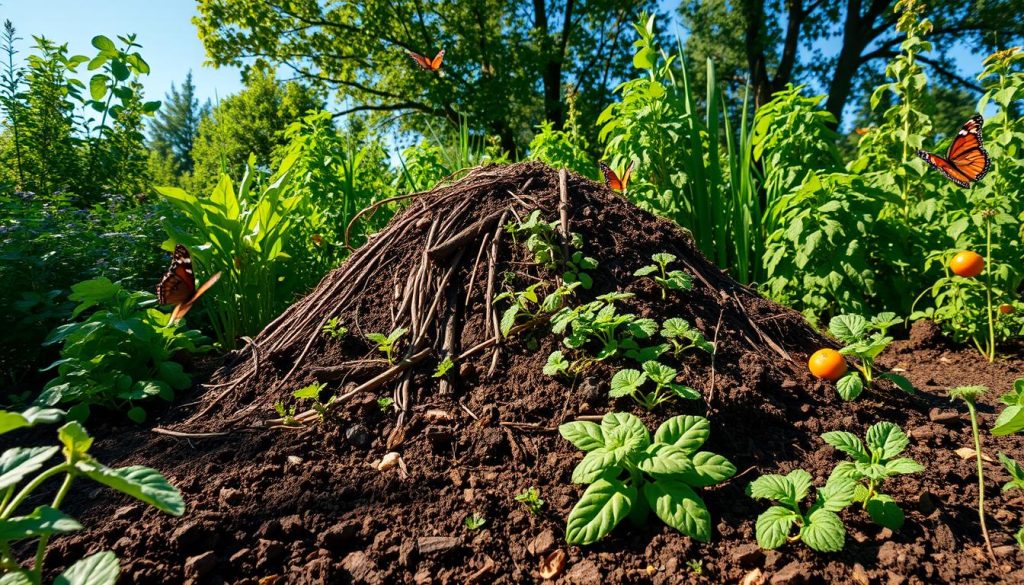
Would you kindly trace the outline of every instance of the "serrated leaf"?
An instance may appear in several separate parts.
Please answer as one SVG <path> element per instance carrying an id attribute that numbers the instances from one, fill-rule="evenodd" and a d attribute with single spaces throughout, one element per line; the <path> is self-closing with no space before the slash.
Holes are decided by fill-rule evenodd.
<path id="1" fill-rule="evenodd" d="M 71 566 L 54 580 L 53 585 L 113 585 L 117 582 L 120 572 L 119 562 L 115 554 L 111 551 L 104 551 L 81 559 Z"/>
<path id="2" fill-rule="evenodd" d="M 811 548 L 819 552 L 838 552 L 844 548 L 846 531 L 841 519 L 835 513 L 825 509 L 817 509 L 807 517 L 807 523 L 801 530 L 801 539 Z"/>
<path id="3" fill-rule="evenodd" d="M 659 271 L 659 268 L 655 265 L 649 265 L 639 268 L 634 272 L 634 276 L 641 277 L 650 275 Z"/>
<path id="4" fill-rule="evenodd" d="M 588 487 L 568 516 L 566 531 L 566 543 L 580 545 L 592 544 L 609 534 L 630 512 L 632 502 L 636 500 L 637 494 L 635 487 L 626 485 L 619 480 L 599 479 Z"/>
<path id="5" fill-rule="evenodd" d="M 844 343 L 849 344 L 854 343 L 862 339 L 865 334 L 868 323 L 864 317 L 859 315 L 839 315 L 832 318 L 829 324 L 829 332 L 835 337 Z"/>
<path id="6" fill-rule="evenodd" d="M 897 425 L 887 421 L 871 425 L 866 434 L 866 440 L 868 448 L 884 460 L 892 459 L 904 451 L 909 443 L 909 439 Z"/>
<path id="7" fill-rule="evenodd" d="M 710 514 L 703 500 L 684 482 L 668 478 L 660 478 L 652 483 L 645 485 L 643 490 L 649 506 L 661 520 L 681 533 L 703 542 L 709 542 L 711 535 L 711 521 Z"/>
<path id="8" fill-rule="evenodd" d="M 646 380 L 646 375 L 638 370 L 630 369 L 624 369 L 617 372 L 613 377 L 610 383 L 610 388 L 609 395 L 613 397 L 622 397 L 631 395 L 637 392 Z"/>
<path id="9" fill-rule="evenodd" d="M 847 507 L 854 501 L 859 484 L 848 475 L 837 469 L 834 469 L 827 481 L 825 486 L 818 491 L 818 495 L 823 507 L 828 511 L 838 512 Z"/>
<path id="10" fill-rule="evenodd" d="M 800 469 L 792 470 L 787 476 L 772 474 L 762 476 L 749 483 L 748 492 L 750 496 L 755 498 L 775 500 L 794 508 L 806 497 L 812 484 L 812 479 L 809 473 Z"/>
<path id="11" fill-rule="evenodd" d="M 711 452 L 701 451 L 692 456 L 693 470 L 684 474 L 682 479 L 691 486 L 702 487 L 714 485 L 733 477 L 737 471 L 734 465 L 725 457 Z"/>
<path id="12" fill-rule="evenodd" d="M 866 508 L 871 518 L 879 525 L 894 530 L 901 528 L 904 523 L 905 518 L 902 510 L 892 497 L 884 494 L 878 494 L 868 500 Z"/>
<path id="13" fill-rule="evenodd" d="M 162 511 L 175 516 L 183 515 L 185 504 L 178 489 L 171 485 L 164 476 L 157 471 L 144 466 L 131 466 L 115 469 L 110 468 L 93 461 L 80 461 L 75 464 L 77 469 L 91 479 L 153 506 Z"/>
<path id="14" fill-rule="evenodd" d="M 672 382 L 677 374 L 677 371 L 656 361 L 648 361 L 642 364 L 645 375 L 656 384 L 661 385 L 666 385 Z"/>
<path id="15" fill-rule="evenodd" d="M 629 451 L 639 451 L 644 449 L 651 443 L 649 432 L 641 420 L 632 414 L 612 412 L 605 415 L 602 420 L 601 429 L 605 438 L 605 445 L 610 448 L 613 437 L 620 439 L 619 445 L 627 447 Z"/>
<path id="16" fill-rule="evenodd" d="M 866 462 L 870 461 L 870 454 L 865 450 L 862 442 L 857 436 L 851 433 L 843 431 L 833 431 L 822 434 L 822 439 L 832 446 L 848 455 L 856 461 Z"/>
<path id="17" fill-rule="evenodd" d="M 710 435 L 710 423 L 706 418 L 692 415 L 681 415 L 669 419 L 662 423 L 657 430 L 654 438 L 655 442 L 673 445 L 681 448 L 688 454 L 692 455 L 704 444 Z"/>
<path id="18" fill-rule="evenodd" d="M 687 453 L 678 447 L 659 443 L 655 443 L 647 448 L 635 461 L 637 468 L 646 473 L 657 476 L 686 474 L 693 471 L 694 465 Z"/>
<path id="19" fill-rule="evenodd" d="M 53 424 L 60 421 L 63 417 L 65 413 L 61 410 L 53 408 L 37 407 L 33 406 L 21 412 L 13 412 L 4 410 L 0 410 L 0 435 L 20 428 L 33 426 L 37 424 Z"/>
<path id="20" fill-rule="evenodd" d="M 600 426 L 592 422 L 586 421 L 573 421 L 575 422 L 565 423 L 559 426 L 559 433 L 576 447 L 584 451 L 591 451 L 598 448 L 604 447 L 605 443 L 604 436 Z"/>
<path id="21" fill-rule="evenodd" d="M 758 545 L 767 550 L 773 550 L 785 544 L 794 524 L 799 517 L 795 512 L 780 506 L 773 506 L 757 517 L 756 525 L 756 538 Z"/>
<path id="22" fill-rule="evenodd" d="M 863 390 L 863 382 L 860 376 L 857 372 L 849 372 L 837 381 L 836 386 L 837 391 L 842 398 L 847 401 L 853 400 L 859 396 Z"/>

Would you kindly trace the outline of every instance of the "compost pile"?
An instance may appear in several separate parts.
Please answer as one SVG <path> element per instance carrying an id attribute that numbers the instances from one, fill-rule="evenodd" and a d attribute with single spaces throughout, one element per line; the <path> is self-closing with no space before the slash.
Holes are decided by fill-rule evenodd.
<path id="1" fill-rule="evenodd" d="M 157 468 L 182 490 L 189 511 L 176 519 L 97 490 L 68 507 L 87 529 L 56 542 L 49 566 L 57 567 L 95 549 L 112 548 L 122 560 L 124 583 L 478 582 L 519 583 L 539 580 L 540 560 L 560 548 L 568 554 L 561 582 L 737 582 L 753 572 L 774 583 L 829 582 L 917 583 L 1014 581 L 1004 564 L 1020 567 L 1020 554 L 1005 547 L 1021 518 L 1014 511 L 989 520 L 1001 561 L 995 564 L 983 554 L 971 492 L 973 463 L 946 454 L 926 471 L 886 485 L 908 513 L 905 527 L 894 534 L 875 525 L 854 507 L 843 513 L 851 534 L 842 554 L 818 555 L 797 544 L 762 552 L 754 540 L 754 519 L 767 506 L 744 495 L 745 484 L 763 473 L 785 473 L 799 466 L 811 472 L 820 486 L 841 455 L 819 439 L 822 432 L 841 429 L 859 434 L 881 419 L 897 422 L 914 437 L 907 455 L 927 464 L 966 441 L 961 416 L 932 421 L 928 411 L 949 402 L 925 392 L 912 398 L 885 384 L 852 403 L 841 402 L 833 387 L 806 374 L 807 355 L 832 343 L 817 334 L 798 314 L 766 300 L 727 277 L 697 252 L 687 232 L 640 209 L 600 184 L 535 163 L 477 168 L 460 180 L 414 196 L 390 224 L 238 352 L 185 404 L 168 413 L 159 425 L 177 436 L 123 428 L 98 442 L 97 457 L 114 464 L 140 463 Z M 573 379 L 557 379 L 541 373 L 550 353 L 562 346 L 543 318 L 521 320 L 507 337 L 499 333 L 499 317 L 509 301 L 492 302 L 495 296 L 540 282 L 556 283 L 561 273 L 543 268 L 503 227 L 536 211 L 564 233 L 578 233 L 583 252 L 597 260 L 591 289 L 576 288 L 575 304 L 615 291 L 634 294 L 620 303 L 624 310 L 659 321 L 684 317 L 716 345 L 716 353 L 690 352 L 671 364 L 702 399 L 668 401 L 648 414 L 627 399 L 608 397 L 608 380 L 626 362 L 617 358 L 593 364 Z M 739 470 L 734 479 L 703 491 L 716 531 L 707 545 L 681 535 L 654 518 L 638 529 L 626 523 L 595 546 L 571 548 L 564 543 L 565 518 L 583 490 L 569 479 L 582 453 L 558 435 L 558 424 L 614 410 L 634 412 L 652 429 L 669 416 L 698 413 L 713 423 L 708 448 L 729 458 Z M 657 252 L 669 252 L 694 279 L 693 289 L 666 294 L 650 279 L 633 276 Z M 315 382 L 323 384 L 322 400 L 333 398 L 323 418 L 292 392 Z M 387 333 L 407 328 L 395 345 L 392 364 L 367 339 L 368 333 Z M 535 485 L 546 505 L 534 516 L 513 497 Z M 481 528 L 469 531 L 462 523 L 471 513 L 487 520 Z M 436 367 L 447 356 L 454 364 L 448 373 L 435 378 Z M 324 332 L 333 325 L 349 329 L 344 336 Z"/>

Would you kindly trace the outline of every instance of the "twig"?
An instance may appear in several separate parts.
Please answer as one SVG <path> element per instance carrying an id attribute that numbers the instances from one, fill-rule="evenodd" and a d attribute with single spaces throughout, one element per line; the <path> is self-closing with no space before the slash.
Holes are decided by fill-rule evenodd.
<path id="1" fill-rule="evenodd" d="M 450 238 L 428 249 L 426 253 L 435 263 L 439 263 L 445 260 L 458 249 L 461 248 L 481 235 L 482 233 L 489 232 L 505 213 L 505 210 L 499 210 L 471 225 Z"/>
<path id="2" fill-rule="evenodd" d="M 472 418 L 476 421 L 480 418 L 474 413 L 460 401 L 459 405 L 461 409 L 465 411 Z"/>
<path id="3" fill-rule="evenodd" d="M 155 427 L 150 430 L 155 433 L 180 438 L 212 438 L 225 436 L 229 434 L 229 432 L 201 432 L 199 433 L 175 431 L 159 427 Z"/>
<path id="4" fill-rule="evenodd" d="M 463 304 L 468 307 L 471 299 L 473 287 L 479 264 L 484 251 L 488 246 L 491 236 L 489 233 L 484 235 L 476 257 L 466 289 L 466 297 Z"/>
<path id="5" fill-rule="evenodd" d="M 503 232 L 502 226 L 505 222 L 508 212 L 506 211 L 501 216 L 498 229 L 496 230 L 492 239 L 491 248 L 488 264 L 489 270 L 486 298 L 490 312 L 491 321 L 495 337 L 500 337 L 501 333 L 499 319 L 496 312 L 493 307 L 498 256 L 500 252 L 500 243 Z M 489 378 L 496 370 L 499 359 L 499 348 L 496 344 L 493 350 L 491 362 L 487 375 Z"/>
<path id="6" fill-rule="evenodd" d="M 570 239 L 568 213 L 567 171 L 564 168 L 559 170 L 559 183 L 560 199 L 558 208 L 560 217 L 560 227 L 562 239 L 562 245 L 563 261 L 568 261 L 569 257 L 568 251 Z"/>
<path id="7" fill-rule="evenodd" d="M 716 362 L 715 360 L 718 349 L 718 345 L 717 344 L 719 331 L 724 313 L 724 308 L 722 306 L 715 330 L 714 337 L 712 341 L 713 350 L 711 357 L 710 390 L 709 388 L 707 404 L 709 409 L 709 412 L 714 399 L 716 376 Z"/>

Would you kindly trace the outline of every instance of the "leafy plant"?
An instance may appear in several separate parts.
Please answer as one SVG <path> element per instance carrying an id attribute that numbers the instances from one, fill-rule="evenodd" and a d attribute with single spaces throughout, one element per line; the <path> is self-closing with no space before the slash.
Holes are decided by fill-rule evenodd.
<path id="1" fill-rule="evenodd" d="M 547 282 L 542 281 L 531 285 L 521 291 L 508 291 L 495 295 L 494 303 L 505 300 L 512 300 L 511 304 L 503 313 L 500 322 L 500 328 L 502 335 L 507 336 L 513 327 L 525 318 L 526 321 L 534 320 L 542 315 L 555 313 L 564 307 L 567 301 L 574 293 L 575 288 L 581 284 L 577 282 L 563 284 L 547 295 L 541 300 L 537 291 L 549 286 Z"/>
<path id="2" fill-rule="evenodd" d="M 295 417 L 297 410 L 296 404 L 292 404 L 287 406 L 281 401 L 276 401 L 274 404 L 275 411 L 282 420 L 285 426 L 296 426 L 299 424 Z"/>
<path id="3" fill-rule="evenodd" d="M 376 333 L 371 333 L 367 334 L 367 339 L 375 344 L 375 349 L 385 354 L 388 364 L 393 365 L 394 361 L 393 353 L 396 349 L 396 345 L 400 338 L 404 336 L 409 330 L 405 328 L 397 328 L 388 334 Z"/>
<path id="4" fill-rule="evenodd" d="M 1004 492 L 1014 489 L 1024 490 L 1024 469 L 1017 461 L 1002 453 L 998 453 L 998 458 L 1011 477 L 1010 481 L 1004 484 L 1001 491 Z"/>
<path id="5" fill-rule="evenodd" d="M 661 403 L 674 397 L 696 400 L 700 397 L 699 393 L 692 388 L 675 382 L 677 371 L 654 360 L 642 363 L 643 371 L 631 369 L 624 369 L 617 372 L 611 380 L 609 395 L 615 398 L 628 396 L 648 410 L 652 410 Z M 654 389 L 645 393 L 641 388 L 649 381 L 655 385 Z"/>
<path id="6" fill-rule="evenodd" d="M 882 313 L 869 320 L 860 315 L 846 314 L 834 317 L 829 324 L 829 332 L 846 345 L 838 351 L 844 355 L 853 356 L 860 361 L 854 364 L 861 374 L 850 372 L 838 380 L 836 384 L 837 391 L 844 400 L 852 400 L 858 397 L 866 386 L 870 386 L 874 380 L 874 361 L 888 346 L 894 339 L 887 334 L 888 328 L 898 323 L 895 313 Z M 883 373 L 879 377 L 891 380 L 904 391 L 913 392 L 913 386 L 904 377 L 890 373 Z"/>
<path id="7" fill-rule="evenodd" d="M 843 431 L 827 432 L 821 436 L 826 442 L 850 456 L 854 460 L 839 463 L 833 472 L 843 475 L 858 483 L 854 499 L 859 502 L 877 524 L 894 530 L 903 526 L 904 513 L 892 497 L 880 492 L 879 488 L 885 480 L 903 474 L 915 473 L 925 470 L 924 466 L 909 458 L 899 456 L 907 447 L 909 439 L 898 426 L 890 422 L 881 422 L 871 426 L 866 433 L 866 447 L 856 435 Z"/>
<path id="8" fill-rule="evenodd" d="M 464 525 L 468 530 L 473 531 L 477 530 L 484 526 L 487 522 L 485 518 L 477 513 L 473 513 L 465 518 L 463 522 Z"/>
<path id="9" fill-rule="evenodd" d="M 700 331 L 681 318 L 671 318 L 663 322 L 660 334 L 672 344 L 673 355 L 678 359 L 680 355 L 688 349 L 695 348 L 713 354 L 715 350 L 714 344 L 708 341 Z"/>
<path id="10" fill-rule="evenodd" d="M 616 355 L 625 355 L 641 363 L 656 358 L 668 349 L 668 345 L 659 345 L 642 348 L 638 340 L 647 340 L 658 331 L 658 325 L 653 319 L 641 318 L 631 313 L 619 313 L 615 302 L 632 298 L 633 294 L 615 292 L 598 296 L 594 301 L 575 307 L 562 309 L 552 316 L 552 332 L 560 336 L 568 331 L 562 343 L 570 349 L 579 349 L 590 343 L 596 344 L 599 348 L 593 355 L 596 360 L 601 361 Z"/>
<path id="11" fill-rule="evenodd" d="M 991 433 L 996 436 L 1004 436 L 1018 432 L 1024 428 L 1024 378 L 1015 380 L 1012 391 L 1001 396 L 1000 401 L 1007 405 L 999 415 L 993 425 Z"/>
<path id="12" fill-rule="evenodd" d="M 327 322 L 323 327 L 323 332 L 332 338 L 338 340 L 344 339 L 347 335 L 349 331 L 347 327 L 340 321 L 338 317 L 333 317 L 327 321 Z"/>
<path id="13" fill-rule="evenodd" d="M 155 295 L 147 292 L 131 292 L 103 277 L 75 284 L 69 298 L 78 303 L 71 315 L 74 319 L 92 308 L 92 313 L 83 321 L 69 323 L 56 328 L 44 342 L 49 345 L 61 344 L 60 358 L 47 369 L 57 368 L 58 376 L 46 384 L 36 402 L 43 405 L 70 404 L 69 419 L 83 421 L 88 418 L 91 407 L 97 406 L 122 411 L 133 421 L 142 423 L 147 415 L 141 403 L 155 396 L 170 402 L 176 391 L 191 387 L 191 378 L 173 358 L 177 352 L 202 352 L 210 349 L 209 340 L 196 330 L 187 330 L 179 323 L 168 325 L 169 315 L 155 308 Z"/>
<path id="14" fill-rule="evenodd" d="M 589 485 L 567 519 L 566 540 L 569 544 L 584 545 L 594 543 L 607 535 L 627 516 L 635 525 L 643 524 L 652 510 L 662 521 L 684 534 L 705 543 L 711 538 L 711 519 L 707 507 L 694 489 L 717 484 L 733 476 L 737 470 L 725 457 L 706 451 L 698 451 L 710 434 L 710 421 L 700 416 L 676 416 L 665 421 L 657 430 L 652 440 L 642 421 L 629 413 L 608 413 L 599 425 L 588 421 L 575 421 L 561 425 L 558 430 L 563 437 L 587 453 L 572 473 L 572 483 Z"/>
<path id="15" fill-rule="evenodd" d="M 326 417 L 328 406 L 335 400 L 333 396 L 324 403 L 321 399 L 321 395 L 325 387 L 322 383 L 316 382 L 293 392 L 293 397 L 297 399 L 304 399 L 311 400 L 312 404 L 311 408 L 316 411 L 323 421 Z M 294 408 L 293 406 L 290 416 L 294 416 Z"/>
<path id="16" fill-rule="evenodd" d="M 385 414 L 394 403 L 393 398 L 387 397 L 379 397 L 377 401 L 378 408 Z"/>
<path id="17" fill-rule="evenodd" d="M 531 486 L 521 493 L 515 496 L 515 500 L 524 504 L 528 511 L 533 515 L 537 515 L 540 511 L 545 503 L 545 501 L 539 497 L 541 492 L 535 487 Z"/>
<path id="18" fill-rule="evenodd" d="M 548 360 L 543 369 L 544 375 L 555 377 L 567 374 L 571 364 L 564 356 L 561 350 L 556 350 L 549 355 Z"/>
<path id="19" fill-rule="evenodd" d="M 976 403 L 977 397 L 987 392 L 988 388 L 984 386 L 965 386 L 952 389 L 948 392 L 951 400 L 961 400 L 967 405 L 971 421 L 975 455 L 976 459 L 979 492 L 978 497 L 978 509 L 981 529 L 986 545 L 991 556 L 994 557 L 984 515 L 984 475 L 982 461 L 981 443 L 977 420 Z"/>
<path id="20" fill-rule="evenodd" d="M 437 366 L 432 376 L 434 378 L 440 378 L 446 375 L 454 367 L 454 363 L 450 356 L 446 356 Z"/>
<path id="21" fill-rule="evenodd" d="M 571 233 L 564 249 L 562 245 L 558 221 L 546 222 L 540 216 L 540 210 L 533 210 L 525 221 L 506 224 L 505 230 L 517 238 L 527 236 L 524 244 L 534 257 L 534 262 L 551 270 L 562 270 L 562 281 L 566 284 L 578 283 L 584 289 L 589 290 L 593 284 L 592 278 L 586 271 L 594 269 L 598 266 L 597 260 L 582 253 L 583 243 L 582 236 L 577 233 Z"/>
<path id="22" fill-rule="evenodd" d="M 668 270 L 667 265 L 676 260 L 676 256 L 668 253 L 654 253 L 651 258 L 654 263 L 640 268 L 634 272 L 634 276 L 640 277 L 653 275 L 652 279 L 661 287 L 661 298 L 666 299 L 666 290 L 691 290 L 693 285 L 692 276 L 681 270 Z"/>
<path id="23" fill-rule="evenodd" d="M 128 495 L 173 516 L 181 516 L 186 508 L 180 494 L 158 471 L 142 466 L 111 468 L 98 462 L 89 453 L 93 440 L 78 422 L 69 422 L 58 428 L 58 437 L 63 447 L 15 447 L 7 449 L 0 457 L 0 567 L 5 576 L 0 579 L 5 585 L 41 585 L 47 546 L 52 536 L 82 529 L 81 523 L 59 510 L 75 479 L 84 477 Z M 121 570 L 114 552 L 104 551 L 79 560 L 61 574 L 54 583 L 101 585 L 114 585 Z M 21 413 L 0 411 L 0 434 L 39 424 L 53 424 L 60 421 L 64 412 L 54 409 L 32 408 Z M 38 506 L 28 514 L 16 515 L 45 481 L 63 476 L 63 481 L 51 504 Z M 11 543 L 38 538 L 32 570 L 23 569 L 11 551 Z M 63 461 L 42 471 L 44 464 L 59 453 L 63 454 Z"/>
<path id="24" fill-rule="evenodd" d="M 801 541 L 814 550 L 821 552 L 836 552 L 843 549 L 845 543 L 846 529 L 838 513 L 851 504 L 855 497 L 857 483 L 844 474 L 833 471 L 823 488 L 817 490 L 813 504 L 804 511 L 801 504 L 808 495 L 813 484 L 811 474 L 801 469 L 795 469 L 785 476 L 775 474 L 765 475 L 751 482 L 747 488 L 747 494 L 756 499 L 765 499 L 778 502 L 756 518 L 756 540 L 761 547 L 769 550 L 778 548 L 787 542 Z M 798 532 L 792 535 L 794 526 Z"/>

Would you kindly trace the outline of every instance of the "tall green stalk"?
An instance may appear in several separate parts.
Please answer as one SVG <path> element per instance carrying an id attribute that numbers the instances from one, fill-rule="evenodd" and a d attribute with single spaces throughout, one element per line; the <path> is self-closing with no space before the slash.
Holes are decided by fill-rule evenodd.
<path id="1" fill-rule="evenodd" d="M 979 492 L 978 499 L 978 510 L 981 528 L 986 547 L 991 558 L 994 562 L 995 558 L 987 528 L 984 511 L 984 476 L 980 436 L 977 419 L 976 404 L 977 397 L 989 390 L 985 386 L 968 386 L 952 389 L 949 393 L 951 399 L 960 399 L 967 405 L 971 421 L 977 470 Z"/>

